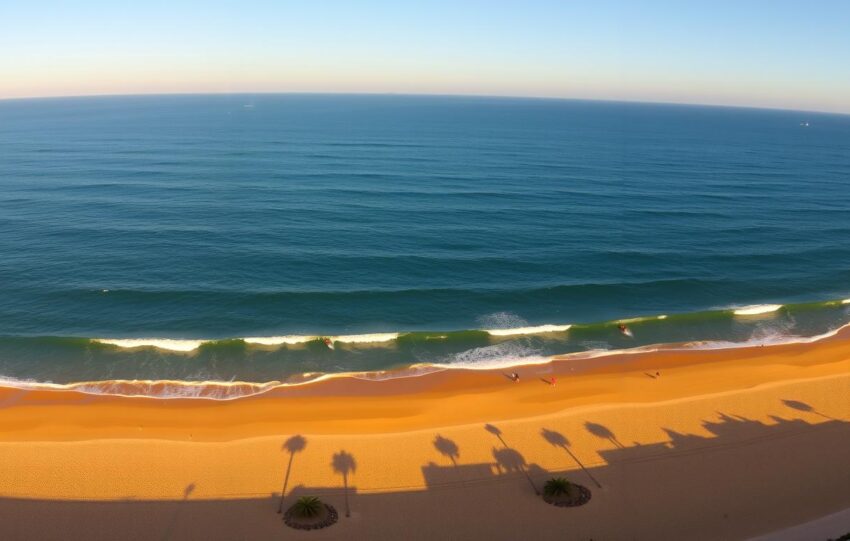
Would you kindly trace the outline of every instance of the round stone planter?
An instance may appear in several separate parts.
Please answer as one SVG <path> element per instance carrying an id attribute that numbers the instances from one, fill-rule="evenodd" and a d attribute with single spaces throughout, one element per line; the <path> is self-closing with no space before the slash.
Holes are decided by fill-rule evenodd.
<path id="1" fill-rule="evenodd" d="M 320 512 L 317 516 L 309 518 L 296 517 L 293 513 L 293 509 L 291 506 L 285 513 L 283 519 L 286 524 L 293 528 L 301 530 L 312 530 L 325 528 L 332 525 L 338 521 L 338 513 L 334 507 L 328 504 L 323 504 L 323 512 Z"/>
<path id="2" fill-rule="evenodd" d="M 574 484 L 571 486 L 575 489 L 572 494 L 551 497 L 544 495 L 543 498 L 549 504 L 560 507 L 575 507 L 583 505 L 589 502 L 591 498 L 591 491 L 587 488 L 581 485 Z"/>

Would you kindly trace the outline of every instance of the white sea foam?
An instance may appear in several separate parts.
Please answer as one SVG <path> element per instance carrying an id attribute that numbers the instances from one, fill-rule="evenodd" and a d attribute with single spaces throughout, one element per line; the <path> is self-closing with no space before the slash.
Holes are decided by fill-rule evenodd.
<path id="1" fill-rule="evenodd" d="M 570 324 L 559 325 L 549 324 L 544 325 L 501 329 L 488 329 L 484 331 L 493 336 L 511 336 L 518 335 L 537 334 L 567 331 L 571 326 Z"/>
<path id="2" fill-rule="evenodd" d="M 32 379 L 23 379 L 7 376 L 0 376 L 0 387 L 22 389 L 38 389 L 42 388 L 59 390 L 67 387 L 61 384 L 57 384 L 47 381 L 40 381 Z"/>
<path id="3" fill-rule="evenodd" d="M 529 326 L 528 322 L 521 317 L 511 312 L 502 311 L 481 316 L 477 318 L 480 325 L 479 329 L 505 329 L 525 327 Z"/>
<path id="4" fill-rule="evenodd" d="M 392 341 L 398 338 L 401 333 L 376 333 L 366 334 L 329 336 L 323 335 L 292 335 L 260 337 L 245 337 L 241 339 L 245 342 L 252 344 L 266 345 L 299 344 L 321 339 L 327 337 L 333 342 L 352 343 L 380 343 Z"/>
<path id="5" fill-rule="evenodd" d="M 780 332 L 772 332 L 756 333 L 747 340 L 742 342 L 722 341 L 705 341 L 688 343 L 685 348 L 668 347 L 658 348 L 666 350 L 687 349 L 732 349 L 759 346 L 776 346 L 796 344 L 807 344 L 817 342 L 834 336 L 850 325 L 848 324 L 843 326 L 821 334 L 806 337 L 804 336 L 783 334 Z"/>
<path id="6" fill-rule="evenodd" d="M 290 335 L 284 336 L 254 337 L 246 337 L 242 339 L 245 343 L 264 345 L 271 345 L 294 344 L 305 343 L 319 338 L 316 336 Z"/>
<path id="7" fill-rule="evenodd" d="M 452 355 L 441 362 L 432 363 L 436 366 L 455 369 L 460 368 L 481 370 L 503 368 L 521 365 L 543 364 L 550 361 L 552 357 L 543 355 L 537 350 L 515 342 L 503 342 L 495 345 L 476 348 Z"/>
<path id="8" fill-rule="evenodd" d="M 165 350 L 184 352 L 190 352 L 195 350 L 205 343 L 217 341 L 197 339 L 193 340 L 183 339 L 149 338 L 94 338 L 95 342 L 112 345 L 122 348 L 129 348 L 152 347 Z M 320 339 L 319 335 L 284 335 L 286 336 L 248 337 L 240 339 L 249 344 L 265 345 L 269 346 L 287 344 L 291 345 L 305 343 Z M 373 333 L 371 334 L 347 335 L 333 336 L 329 337 L 333 342 L 354 343 L 382 343 L 398 339 L 399 333 Z"/>
<path id="9" fill-rule="evenodd" d="M 657 319 L 657 316 L 638 316 L 640 317 L 627 318 L 616 320 L 611 321 L 611 323 L 626 324 L 631 324 L 643 322 L 648 321 L 653 319 Z"/>
<path id="10" fill-rule="evenodd" d="M 155 348 L 174 351 L 187 352 L 197 349 L 205 340 L 166 339 L 160 338 L 144 338 L 122 339 L 97 338 L 92 341 L 124 348 L 155 347 Z"/>
<path id="11" fill-rule="evenodd" d="M 668 316 L 666 315 L 667 314 L 657 315 L 657 319 L 662 320 L 667 319 Z"/>
<path id="12" fill-rule="evenodd" d="M 841 304 L 850 304 L 850 298 L 849 298 L 841 301 Z"/>
<path id="13" fill-rule="evenodd" d="M 513 313 L 509 312 L 498 312 L 479 318 L 479 322 L 483 324 L 483 331 L 492 336 L 510 336 L 536 334 L 559 332 L 564 332 L 572 326 L 568 324 L 546 324 L 535 326 L 529 325 L 527 321 Z"/>
<path id="14" fill-rule="evenodd" d="M 789 339 L 793 339 L 798 338 L 793 334 L 794 326 L 794 322 L 790 320 L 772 318 L 760 321 L 752 330 L 750 336 L 745 342 L 748 344 L 765 345 L 777 343 L 781 343 Z"/>
<path id="15" fill-rule="evenodd" d="M 334 336 L 330 337 L 334 342 L 355 343 L 378 343 L 387 342 L 395 340 L 399 337 L 399 333 L 375 333 L 371 334 L 348 335 Z"/>
<path id="16" fill-rule="evenodd" d="M 780 304 L 765 304 L 763 305 L 754 305 L 738 308 L 733 311 L 734 315 L 745 316 L 760 315 L 775 312 L 784 306 Z"/>
<path id="17" fill-rule="evenodd" d="M 281 385 L 279 381 L 256 383 L 240 381 L 191 381 L 169 380 L 113 380 L 73 383 L 61 387 L 64 389 L 89 394 L 158 399 L 177 399 L 182 398 L 216 400 L 234 400 L 240 398 L 262 394 Z"/>

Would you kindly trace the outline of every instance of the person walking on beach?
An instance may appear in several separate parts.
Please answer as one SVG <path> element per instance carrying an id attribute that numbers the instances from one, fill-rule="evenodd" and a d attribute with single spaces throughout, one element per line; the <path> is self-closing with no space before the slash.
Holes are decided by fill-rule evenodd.
<path id="1" fill-rule="evenodd" d="M 519 374 L 515 372 L 514 371 L 511 375 L 511 379 L 512 378 L 514 382 L 519 382 Z"/>

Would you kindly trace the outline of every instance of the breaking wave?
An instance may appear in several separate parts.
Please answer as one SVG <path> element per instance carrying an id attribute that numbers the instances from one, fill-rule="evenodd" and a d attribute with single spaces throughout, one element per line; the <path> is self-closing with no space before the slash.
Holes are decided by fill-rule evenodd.
<path id="1" fill-rule="evenodd" d="M 780 304 L 764 304 L 762 305 L 754 305 L 738 308 L 732 311 L 734 314 L 740 316 L 749 316 L 769 314 L 775 312 L 784 306 Z"/>
<path id="2" fill-rule="evenodd" d="M 850 298 L 813 303 L 740 306 L 695 313 L 648 315 L 594 323 L 533 323 L 506 311 L 480 317 L 480 330 L 419 331 L 324 335 L 319 334 L 252 336 L 228 339 L 116 337 L 112 338 L 0 336 L 0 387 L 48 390 L 69 390 L 82 393 L 161 398 L 192 398 L 224 400 L 263 394 L 273 389 L 339 377 L 375 380 L 416 376 L 442 370 L 481 370 L 547 363 L 554 359 L 582 359 L 667 349 L 721 349 L 813 342 L 833 335 L 850 324 Z"/>
<path id="3" fill-rule="evenodd" d="M 783 334 L 781 329 L 768 329 L 755 333 L 750 339 L 743 342 L 713 341 L 697 341 L 682 343 L 648 345 L 616 350 L 596 349 L 562 355 L 545 355 L 535 348 L 517 342 L 507 342 L 476 348 L 430 363 L 418 363 L 399 370 L 381 370 L 369 372 L 304 373 L 284 381 L 253 382 L 241 381 L 126 380 L 87 381 L 64 384 L 6 377 L 0 377 L 0 387 L 39 391 L 71 391 L 88 394 L 159 399 L 190 399 L 231 400 L 264 394 L 276 389 L 304 385 L 335 378 L 352 378 L 372 381 L 421 376 L 438 371 L 451 370 L 490 370 L 542 364 L 552 362 L 646 353 L 658 351 L 687 351 L 725 349 L 812 343 L 832 337 L 849 328 L 850 323 L 816 336 L 791 336 Z"/>

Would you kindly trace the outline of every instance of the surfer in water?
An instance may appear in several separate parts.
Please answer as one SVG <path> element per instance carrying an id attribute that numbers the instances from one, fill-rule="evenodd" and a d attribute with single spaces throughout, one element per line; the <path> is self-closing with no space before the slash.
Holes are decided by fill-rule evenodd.
<path id="1" fill-rule="evenodd" d="M 618 329 L 622 334 L 631 338 L 633 335 L 630 329 L 625 325 L 621 323 L 617 325 Z"/>
<path id="2" fill-rule="evenodd" d="M 334 345 L 332 340 L 330 338 L 326 337 L 323 340 L 323 342 L 328 348 L 332 350 L 334 349 Z"/>

